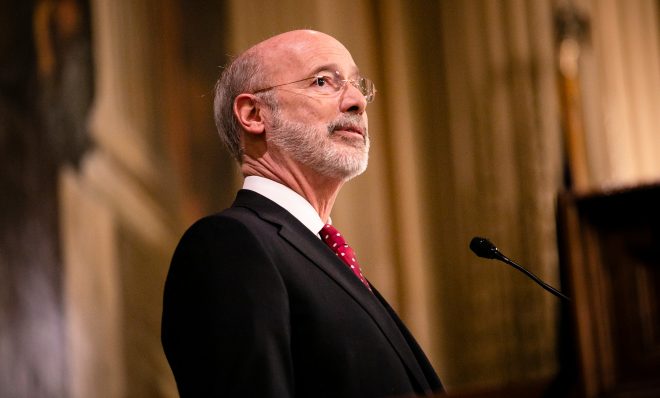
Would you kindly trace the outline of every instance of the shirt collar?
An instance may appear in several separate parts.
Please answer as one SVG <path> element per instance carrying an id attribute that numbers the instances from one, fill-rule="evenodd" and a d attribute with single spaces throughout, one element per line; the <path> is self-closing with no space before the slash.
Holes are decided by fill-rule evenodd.
<path id="1" fill-rule="evenodd" d="M 311 204 L 305 198 L 286 186 L 266 178 L 258 176 L 247 176 L 244 180 L 243 189 L 250 190 L 259 194 L 271 200 L 289 212 L 313 233 L 318 236 L 318 234 L 325 224 Z"/>

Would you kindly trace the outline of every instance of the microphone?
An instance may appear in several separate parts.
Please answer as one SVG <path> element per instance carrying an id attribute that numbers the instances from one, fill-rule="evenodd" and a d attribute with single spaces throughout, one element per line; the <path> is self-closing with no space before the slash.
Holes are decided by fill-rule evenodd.
<path id="1" fill-rule="evenodd" d="M 499 260 L 511 266 L 520 271 L 537 283 L 543 288 L 556 296 L 568 301 L 571 301 L 571 299 L 556 289 L 544 282 L 532 273 L 520 265 L 517 264 L 508 258 L 498 250 L 496 246 L 486 238 L 474 237 L 471 241 L 469 247 L 476 255 L 483 258 Z"/>

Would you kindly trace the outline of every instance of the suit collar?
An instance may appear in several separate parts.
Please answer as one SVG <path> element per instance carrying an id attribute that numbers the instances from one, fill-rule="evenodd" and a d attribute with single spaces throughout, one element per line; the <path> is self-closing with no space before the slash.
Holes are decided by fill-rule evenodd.
<path id="1" fill-rule="evenodd" d="M 379 294 L 373 295 L 333 252 L 315 235 L 287 211 L 272 201 L 253 191 L 241 190 L 238 194 L 233 206 L 247 208 L 253 211 L 260 217 L 266 221 L 280 226 L 279 234 L 345 290 L 372 318 L 390 342 L 408 369 L 412 377 L 423 390 L 430 389 L 416 358 L 398 327 L 386 309 L 387 305 L 380 302 L 381 298 Z"/>
<path id="2" fill-rule="evenodd" d="M 320 217 L 315 208 L 310 204 L 308 200 L 287 186 L 266 178 L 258 176 L 247 176 L 244 181 L 243 185 L 243 189 L 251 190 L 271 200 L 286 210 L 291 214 L 315 234 L 319 232 L 325 223 Z"/>

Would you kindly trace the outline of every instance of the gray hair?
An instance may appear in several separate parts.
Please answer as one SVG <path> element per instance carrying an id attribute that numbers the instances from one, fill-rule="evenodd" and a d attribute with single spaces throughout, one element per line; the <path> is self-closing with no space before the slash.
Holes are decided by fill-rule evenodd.
<path id="1" fill-rule="evenodd" d="M 247 51 L 236 58 L 226 67 L 215 85 L 214 114 L 215 122 L 220 138 L 230 153 L 238 162 L 242 164 L 243 150 L 241 142 L 241 130 L 233 111 L 233 105 L 236 98 L 239 94 L 252 92 L 264 86 L 263 65 L 263 59 L 254 51 Z M 260 96 L 267 106 L 274 106 L 274 96 L 267 92 Z"/>

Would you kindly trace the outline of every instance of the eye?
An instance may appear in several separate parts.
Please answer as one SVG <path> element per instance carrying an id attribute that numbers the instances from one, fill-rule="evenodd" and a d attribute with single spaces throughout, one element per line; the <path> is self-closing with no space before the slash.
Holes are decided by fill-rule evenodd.
<path id="1" fill-rule="evenodd" d="M 333 92 L 338 90 L 337 84 L 338 80 L 334 77 L 329 74 L 324 73 L 316 76 L 313 79 L 312 86 L 320 92 L 329 94 Z"/>
<path id="2" fill-rule="evenodd" d="M 331 83 L 331 77 L 327 76 L 318 76 L 314 78 L 313 84 L 319 87 L 323 87 L 327 85 L 329 83 Z"/>

